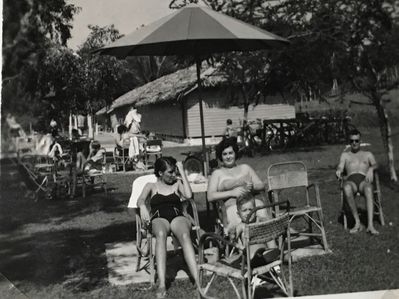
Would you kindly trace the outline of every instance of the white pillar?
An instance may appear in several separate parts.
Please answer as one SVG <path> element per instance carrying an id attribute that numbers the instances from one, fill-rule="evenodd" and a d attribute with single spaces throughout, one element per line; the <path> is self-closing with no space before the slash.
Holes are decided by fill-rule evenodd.
<path id="1" fill-rule="evenodd" d="M 77 116 L 75 115 L 73 115 L 73 127 L 74 129 L 78 129 L 77 126 Z"/>
<path id="2" fill-rule="evenodd" d="M 92 115 L 90 114 L 87 115 L 88 129 L 88 137 L 92 139 L 94 139 L 94 134 L 92 120 Z"/>
<path id="3" fill-rule="evenodd" d="M 69 134 L 69 139 L 72 139 L 72 115 L 70 112 L 69 117 L 69 124 L 68 128 Z"/>

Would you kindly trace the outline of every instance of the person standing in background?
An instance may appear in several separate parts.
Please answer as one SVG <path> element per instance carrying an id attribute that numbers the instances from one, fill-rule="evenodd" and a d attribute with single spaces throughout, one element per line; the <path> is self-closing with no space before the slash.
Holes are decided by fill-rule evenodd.
<path id="1" fill-rule="evenodd" d="M 129 158 L 136 162 L 137 162 L 138 158 L 137 158 L 140 153 L 139 143 L 138 139 L 138 135 L 140 134 L 141 129 L 140 125 L 141 121 L 141 114 L 138 113 L 136 109 L 135 109 L 133 105 L 130 110 L 126 116 L 125 119 L 124 123 L 128 130 L 128 134 L 130 139 L 129 154 Z"/>

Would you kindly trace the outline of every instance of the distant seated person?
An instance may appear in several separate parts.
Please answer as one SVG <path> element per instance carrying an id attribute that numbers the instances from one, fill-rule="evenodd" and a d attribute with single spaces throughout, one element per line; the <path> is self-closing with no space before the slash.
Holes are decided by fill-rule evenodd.
<path id="1" fill-rule="evenodd" d="M 129 141 L 128 130 L 126 126 L 122 124 L 117 127 L 117 132 L 115 136 L 114 140 L 118 153 L 119 156 L 122 156 L 124 151 L 125 156 L 128 156 L 129 149 L 124 147 L 129 143 Z"/>
<path id="2" fill-rule="evenodd" d="M 25 137 L 26 135 L 21 126 L 16 120 L 14 116 L 9 113 L 8 113 L 6 117 L 6 121 L 9 127 L 9 133 L 11 137 Z"/>
<path id="3" fill-rule="evenodd" d="M 52 135 L 53 134 L 47 133 L 49 134 L 43 135 L 41 136 L 38 141 L 35 148 L 36 154 L 44 156 L 47 156 L 51 158 L 55 161 L 59 160 L 63 153 L 62 147 L 60 145 Z"/>
<path id="4" fill-rule="evenodd" d="M 374 170 L 377 169 L 377 164 L 373 154 L 369 151 L 365 151 L 360 149 L 361 133 L 357 130 L 353 130 L 349 132 L 350 152 L 342 152 L 336 174 L 337 177 L 344 180 L 343 189 L 345 197 L 353 215 L 355 221 L 355 225 L 350 231 L 350 233 L 356 233 L 362 230 L 358 212 L 355 201 L 355 196 L 358 192 L 366 198 L 367 215 L 368 223 L 367 232 L 375 235 L 380 233 L 374 228 L 373 222 L 374 208 L 373 188 Z M 348 176 L 342 178 L 344 172 Z"/>
<path id="5" fill-rule="evenodd" d="M 103 162 L 103 158 L 105 153 L 101 146 L 99 142 L 94 140 L 91 144 L 90 147 L 90 151 L 89 156 L 88 156 L 86 161 L 80 161 L 81 169 L 85 172 L 93 172 L 100 171 L 102 170 Z"/>
<path id="6" fill-rule="evenodd" d="M 231 119 L 227 119 L 226 122 L 226 127 L 223 135 L 224 135 L 225 138 L 236 137 L 237 137 L 237 131 L 233 126 L 232 120 Z"/>
<path id="7" fill-rule="evenodd" d="M 76 129 L 72 129 L 72 133 L 71 148 L 71 152 L 72 166 L 79 170 L 81 170 L 83 166 L 84 161 L 86 161 L 86 157 L 88 156 L 90 151 L 90 146 L 88 149 L 87 147 L 87 143 L 81 142 L 81 135 L 80 135 L 78 130 Z"/>
<path id="8" fill-rule="evenodd" d="M 234 240 L 244 246 L 243 235 L 245 224 L 260 222 L 268 219 L 262 219 L 254 212 L 248 220 L 248 218 L 251 213 L 256 207 L 255 202 L 255 198 L 249 191 L 241 196 L 237 200 L 237 213 L 241 221 L 235 227 L 231 227 L 229 231 L 229 235 L 230 239 Z M 251 267 L 256 267 L 267 264 L 272 262 L 278 258 L 280 254 L 280 252 L 275 241 L 268 241 L 267 244 L 254 244 L 250 246 L 251 260 Z"/>
<path id="9" fill-rule="evenodd" d="M 49 131 L 53 138 L 58 138 L 59 136 L 59 130 L 57 122 L 53 119 L 50 122 L 50 126 Z"/>
<path id="10" fill-rule="evenodd" d="M 157 144 L 153 144 L 152 145 L 151 140 L 156 140 L 155 135 L 155 134 L 148 131 L 143 131 L 143 133 L 145 136 L 145 143 L 146 141 L 145 147 L 145 151 L 149 153 L 156 153 L 161 151 L 162 150 L 161 145 Z"/>

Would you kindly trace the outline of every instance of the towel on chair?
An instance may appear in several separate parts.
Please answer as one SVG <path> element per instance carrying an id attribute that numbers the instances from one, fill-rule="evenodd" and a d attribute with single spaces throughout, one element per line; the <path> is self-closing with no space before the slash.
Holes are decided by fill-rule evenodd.
<path id="1" fill-rule="evenodd" d="M 132 136 L 131 138 L 130 136 L 129 153 L 129 158 L 133 158 L 139 155 L 139 144 L 137 136 Z"/>

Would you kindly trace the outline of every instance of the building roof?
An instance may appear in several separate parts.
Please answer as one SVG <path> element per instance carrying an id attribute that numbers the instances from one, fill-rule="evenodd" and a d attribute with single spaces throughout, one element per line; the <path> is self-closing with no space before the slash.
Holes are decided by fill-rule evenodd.
<path id="1" fill-rule="evenodd" d="M 197 82 L 196 65 L 179 70 L 171 74 L 166 75 L 146 84 L 136 88 L 128 92 L 116 99 L 108 109 L 105 107 L 99 110 L 96 114 L 99 115 L 110 112 L 115 109 L 123 106 L 135 104 L 136 107 L 179 99 L 183 95 L 185 95 L 193 91 L 197 88 Z M 201 73 L 202 83 L 204 87 L 216 86 L 227 81 L 226 77 L 215 67 L 209 67 Z"/>

